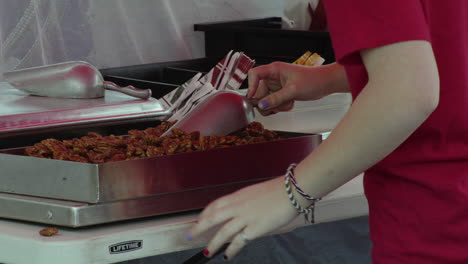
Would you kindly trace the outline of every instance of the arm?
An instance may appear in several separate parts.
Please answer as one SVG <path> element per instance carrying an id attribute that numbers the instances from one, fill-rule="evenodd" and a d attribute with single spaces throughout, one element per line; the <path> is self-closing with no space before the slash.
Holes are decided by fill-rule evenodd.
<path id="1" fill-rule="evenodd" d="M 316 197 L 321 197 L 332 191 L 385 157 L 407 138 L 430 114 L 438 104 L 439 84 L 436 64 L 430 44 L 422 41 L 408 41 L 363 51 L 362 57 L 369 76 L 369 81 L 346 115 L 326 141 L 323 143 L 298 165 L 295 172 L 298 183 L 303 190 Z M 249 186 L 234 193 L 220 198 L 209 204 L 200 215 L 197 223 L 189 230 L 189 237 L 195 238 L 215 227 L 220 227 L 207 245 L 207 255 L 216 252 L 227 240 L 232 242 L 225 252 L 228 258 L 234 256 L 245 244 L 240 233 L 247 235 L 251 240 L 266 234 L 286 224 L 296 217 L 298 213 L 289 201 L 285 191 L 282 176 L 268 181 Z M 299 200 L 304 207 L 307 201 Z M 303 198 L 296 194 L 297 199 Z"/>
<path id="2" fill-rule="evenodd" d="M 439 95 L 439 82 L 437 68 L 431 45 L 424 41 L 408 41 L 363 51 L 361 55 L 369 77 L 369 81 L 348 112 L 326 141 L 297 166 L 295 173 L 300 186 L 304 187 L 309 193 L 318 197 L 322 197 L 382 159 L 396 148 L 415 131 L 437 106 Z"/>

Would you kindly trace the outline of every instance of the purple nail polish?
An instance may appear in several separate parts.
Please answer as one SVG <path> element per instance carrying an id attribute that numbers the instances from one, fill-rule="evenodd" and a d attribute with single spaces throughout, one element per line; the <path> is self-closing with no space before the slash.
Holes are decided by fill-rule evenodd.
<path id="1" fill-rule="evenodd" d="M 269 105 L 268 101 L 260 101 L 259 104 L 260 109 L 266 109 L 270 106 Z"/>
<path id="2" fill-rule="evenodd" d="M 192 239 L 192 235 L 190 233 L 186 233 L 185 236 L 186 240 L 191 241 Z"/>

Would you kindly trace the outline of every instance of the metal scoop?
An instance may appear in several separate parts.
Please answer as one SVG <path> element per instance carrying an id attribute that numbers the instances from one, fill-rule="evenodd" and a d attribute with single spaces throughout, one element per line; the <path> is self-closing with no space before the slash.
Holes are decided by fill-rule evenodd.
<path id="1" fill-rule="evenodd" d="M 201 135 L 205 136 L 212 135 L 227 135 L 233 132 L 235 132 L 247 126 L 250 122 L 254 121 L 254 106 L 250 100 L 236 92 L 222 91 L 211 95 L 193 109 L 182 119 L 176 122 L 172 128 L 178 128 L 188 132 L 199 131 Z M 163 134 L 163 136 L 170 134 L 170 129 Z"/>
<path id="2" fill-rule="evenodd" d="M 103 97 L 106 89 L 120 92 L 138 98 L 147 99 L 151 97 L 151 90 L 143 90 L 137 89 L 133 86 L 121 87 L 111 82 L 105 81 L 97 68 L 87 62 L 79 61 L 68 62 L 31 68 L 24 69 L 3 73 L 4 80 L 10 83 L 15 88 L 33 95 L 50 97 L 67 98 L 96 98 Z"/>

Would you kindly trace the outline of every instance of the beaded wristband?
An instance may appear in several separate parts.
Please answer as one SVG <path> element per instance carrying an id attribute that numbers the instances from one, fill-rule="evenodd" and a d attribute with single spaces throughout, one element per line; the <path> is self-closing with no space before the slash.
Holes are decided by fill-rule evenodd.
<path id="1" fill-rule="evenodd" d="M 297 182 L 294 175 L 294 170 L 298 164 L 292 163 L 288 168 L 287 170 L 286 177 L 290 178 L 290 180 L 292 183 L 296 191 L 302 196 L 309 201 L 313 202 L 313 203 L 317 202 L 321 200 L 320 198 L 315 198 L 309 195 L 302 190 L 297 184 Z"/>
<path id="2" fill-rule="evenodd" d="M 289 167 L 285 176 L 285 185 L 287 194 L 289 199 L 293 205 L 298 211 L 300 213 L 304 214 L 305 220 L 313 225 L 314 221 L 314 208 L 315 202 L 319 201 L 321 199 L 317 198 L 314 198 L 311 196 L 307 194 L 298 187 L 296 181 L 294 177 L 293 170 L 296 166 L 296 164 L 292 163 Z M 295 198 L 291 189 L 290 182 L 291 181 L 292 182 L 296 190 L 297 191 L 304 197 L 308 200 L 313 202 L 312 203 L 308 208 L 304 208 L 299 204 Z"/>

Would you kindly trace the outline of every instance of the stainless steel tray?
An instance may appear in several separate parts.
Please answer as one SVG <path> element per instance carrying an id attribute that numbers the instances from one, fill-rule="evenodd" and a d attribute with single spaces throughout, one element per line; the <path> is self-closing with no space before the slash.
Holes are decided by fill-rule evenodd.
<path id="1" fill-rule="evenodd" d="M 104 98 L 88 99 L 74 99 L 52 98 L 29 95 L 12 87 L 6 83 L 0 82 L 0 136 L 11 136 L 16 133 L 28 131 L 28 132 L 41 130 L 51 128 L 73 126 L 85 124 L 92 124 L 102 122 L 118 121 L 141 118 L 149 118 L 160 117 L 161 120 L 168 117 L 170 113 L 169 109 L 164 109 L 157 99 L 153 98 L 146 100 L 139 99 L 113 91 L 106 91 Z"/>
<path id="2" fill-rule="evenodd" d="M 74 228 L 140 218 L 200 209 L 216 198 L 234 191 L 249 184 L 256 182 L 254 181 L 243 182 L 196 189 L 189 191 L 168 193 L 135 199 L 131 199 L 105 203 L 93 204 L 36 197 L 30 196 L 0 193 L 0 218 L 4 218 L 20 220 Z"/>
<path id="3" fill-rule="evenodd" d="M 11 149 L 0 151 L 0 192 L 90 203 L 100 203 L 131 199 L 211 187 L 231 183 L 237 183 L 268 178 L 273 176 L 282 175 L 289 164 L 303 159 L 321 142 L 321 135 L 279 132 L 286 138 L 280 140 L 239 146 L 187 153 L 183 153 L 160 157 L 115 162 L 100 164 L 92 164 L 46 159 L 24 156 L 24 148 Z"/>
<path id="4" fill-rule="evenodd" d="M 276 176 L 282 175 L 289 164 L 304 159 L 321 141 L 321 135 L 279 132 L 285 138 L 280 140 L 197 152 L 176 154 L 168 156 L 108 163 L 98 165 L 23 156 L 24 148 L 11 149 L 0 151 L 0 217 L 71 227 L 81 227 L 203 208 L 213 199 L 232 192 L 244 186 Z"/>

